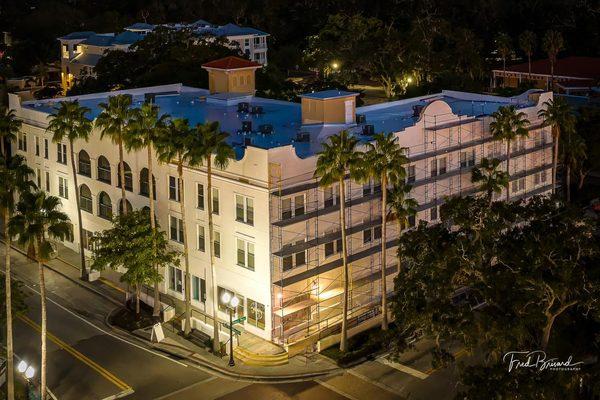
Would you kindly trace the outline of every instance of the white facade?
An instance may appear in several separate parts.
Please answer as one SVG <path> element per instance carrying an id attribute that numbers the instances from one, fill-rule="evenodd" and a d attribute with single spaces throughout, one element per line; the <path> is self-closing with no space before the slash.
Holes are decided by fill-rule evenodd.
<path id="1" fill-rule="evenodd" d="M 335 331 L 340 321 L 342 274 L 338 245 L 340 231 L 336 190 L 318 188 L 313 177 L 317 154 L 301 158 L 292 144 L 265 149 L 249 145 L 240 160 L 232 160 L 225 171 L 214 169 L 213 185 L 218 191 L 219 212 L 214 216 L 215 230 L 220 234 L 220 257 L 216 259 L 217 285 L 242 297 L 243 315 L 256 314 L 243 325 L 246 331 L 280 344 L 290 344 L 300 341 L 314 342 Z M 436 221 L 439 217 L 439 206 L 447 195 L 477 193 L 470 180 L 471 170 L 484 157 L 505 158 L 505 145 L 493 142 L 489 131 L 490 115 L 468 116 L 455 114 L 447 101 L 450 97 L 458 102 L 481 104 L 506 101 L 497 97 L 445 91 L 441 94 L 356 109 L 370 120 L 391 110 L 410 108 L 415 101 L 429 101 L 416 122 L 396 132 L 401 145 L 409 150 L 408 179 L 414 185 L 413 196 L 420 204 L 417 220 Z M 377 187 L 347 181 L 349 245 L 352 276 L 350 310 L 351 327 L 378 315 L 381 292 L 379 259 L 381 206 Z M 27 146 L 15 142 L 14 148 L 40 176 L 41 187 L 62 198 L 64 209 L 77 229 L 73 181 L 69 155 L 64 165 L 58 146 L 45 131 L 48 121 L 46 112 L 36 110 L 34 105 L 23 105 L 11 94 L 10 105 L 24 122 L 20 142 L 26 134 Z M 521 198 L 550 192 L 552 168 L 552 139 L 548 128 L 542 128 L 536 113 L 552 93 L 530 93 L 528 106 L 521 108 L 531 122 L 529 138 L 514 144 L 511 159 L 510 198 Z M 88 142 L 78 141 L 75 145 L 76 162 L 80 160 L 80 151 L 86 151 L 91 161 L 91 176 L 78 175 L 79 184 L 88 186 L 91 192 L 92 212 L 83 212 L 84 230 L 95 232 L 109 228 L 111 223 L 100 215 L 100 193 L 106 193 L 110 198 L 113 212 L 117 212 L 121 192 L 117 186 L 118 154 L 110 140 L 101 140 L 95 128 Z M 205 231 L 205 250 L 208 245 L 206 168 L 185 168 L 184 175 L 186 219 L 191 275 L 206 281 L 206 301 L 192 301 L 198 319 L 213 312 L 208 252 L 199 250 L 198 232 Z M 171 200 L 170 177 L 177 177 L 175 165 L 160 165 L 154 157 L 153 165 L 156 182 L 156 212 L 161 228 L 171 236 L 171 218 L 181 218 L 179 202 Z M 148 198 L 140 194 L 140 174 L 147 165 L 146 151 L 125 154 L 125 160 L 132 172 L 133 189 L 126 194 L 134 209 L 148 206 Z M 388 292 L 392 292 L 396 267 L 395 244 L 398 234 L 395 221 L 391 221 L 388 230 Z M 165 271 L 161 291 L 182 300 L 177 282 L 172 286 L 169 272 Z M 110 183 L 98 181 L 98 166 L 101 155 L 110 163 Z M 183 90 L 178 84 L 159 88 L 136 89 L 127 93 L 143 95 L 144 91 L 162 91 Z M 245 207 L 241 222 L 237 220 L 236 203 L 241 198 Z M 204 209 L 198 207 L 198 184 L 204 187 Z M 238 264 L 238 243 L 244 246 L 244 267 Z M 79 238 L 75 237 L 74 242 L 65 244 L 77 252 Z M 252 261 L 248 251 L 254 251 L 253 270 L 247 268 Z M 183 245 L 172 239 L 172 245 L 182 251 Z M 108 94 L 80 96 L 81 101 L 91 98 Z M 329 134 L 341 131 L 342 127 L 328 129 Z M 322 133 L 310 140 L 325 141 Z M 65 178 L 69 198 L 64 195 Z M 225 320 L 227 314 L 220 312 L 219 318 Z"/>

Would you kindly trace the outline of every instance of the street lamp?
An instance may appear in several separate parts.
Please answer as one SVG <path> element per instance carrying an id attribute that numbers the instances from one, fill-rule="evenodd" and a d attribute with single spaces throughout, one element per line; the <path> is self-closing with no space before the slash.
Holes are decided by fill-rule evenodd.
<path id="1" fill-rule="evenodd" d="M 235 363 L 233 355 L 233 313 L 239 304 L 239 299 L 235 296 L 231 296 L 231 294 L 227 292 L 224 292 L 221 299 L 224 304 L 229 310 L 230 322 L 229 326 L 230 332 L 230 353 L 229 366 L 231 367 L 235 366 Z"/>
<path id="2" fill-rule="evenodd" d="M 23 360 L 22 360 L 18 363 L 17 367 L 17 371 L 25 376 L 25 378 L 29 380 L 33 378 L 35 374 L 35 370 L 33 366 L 29 365 Z"/>

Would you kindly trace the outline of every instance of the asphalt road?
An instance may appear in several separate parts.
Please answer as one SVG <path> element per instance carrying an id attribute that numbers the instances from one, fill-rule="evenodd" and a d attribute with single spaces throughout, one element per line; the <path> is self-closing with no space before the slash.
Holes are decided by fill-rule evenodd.
<path id="1" fill-rule="evenodd" d="M 344 374 L 319 380 L 286 384 L 260 384 L 224 379 L 210 374 L 114 334 L 104 323 L 105 317 L 116 305 L 46 268 L 46 277 L 48 296 L 48 387 L 61 400 L 101 399 L 120 397 L 128 399 L 183 400 L 345 400 L 403 400 L 453 399 L 456 389 L 456 372 L 454 368 L 432 371 L 426 352 L 403 364 L 396 364 L 384 358 L 370 361 L 348 370 Z M 14 271 L 25 284 L 24 289 L 29 295 L 26 301 L 29 308 L 26 314 L 15 323 L 15 350 L 18 355 L 34 365 L 39 364 L 39 314 L 40 306 L 37 282 L 37 265 L 19 254 L 13 253 Z"/>

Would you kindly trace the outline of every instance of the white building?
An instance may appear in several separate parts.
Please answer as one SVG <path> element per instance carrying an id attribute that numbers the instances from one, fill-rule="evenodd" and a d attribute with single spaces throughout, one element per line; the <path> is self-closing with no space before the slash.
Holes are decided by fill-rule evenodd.
<path id="1" fill-rule="evenodd" d="M 126 90 L 138 107 L 151 93 L 163 113 L 189 119 L 192 124 L 218 120 L 223 130 L 228 132 L 237 156 L 224 171 L 215 170 L 213 201 L 215 212 L 217 286 L 236 293 L 242 299 L 237 314 L 247 316 L 245 331 L 279 344 L 289 346 L 291 353 L 317 342 L 324 346 L 336 339 L 323 339 L 339 330 L 342 288 L 337 187 L 319 188 L 313 175 L 318 151 L 329 136 L 347 128 L 364 143 L 372 140 L 372 132 L 394 132 L 403 147 L 407 147 L 410 163 L 406 166 L 413 196 L 420 203 L 417 220 L 436 221 L 445 196 L 477 193 L 470 180 L 471 170 L 484 156 L 506 159 L 505 146 L 492 140 L 489 132 L 490 114 L 503 105 L 515 105 L 530 119 L 529 137 L 512 145 L 510 194 L 513 199 L 551 192 L 552 140 L 548 129 L 542 128 L 536 112 L 553 94 L 534 90 L 512 99 L 452 91 L 365 107 L 355 107 L 355 94 L 336 90 L 307 94 L 300 104 L 258 98 L 249 93 L 211 91 L 175 85 Z M 350 334 L 378 322 L 380 298 L 380 187 L 347 181 L 349 251 L 351 267 Z M 72 173 L 66 143 L 53 144 L 46 130 L 49 115 L 61 99 L 22 102 L 12 94 L 10 104 L 24 124 L 14 150 L 27 158 L 40 187 L 62 198 L 64 210 L 77 224 Z M 91 233 L 111 227 L 107 217 L 117 211 L 121 193 L 117 186 L 118 155 L 110 140 L 101 140 L 96 128 L 88 142 L 75 142 L 85 232 Z M 206 168 L 184 168 L 187 238 L 189 242 L 195 327 L 203 328 L 202 319 L 211 314 L 209 250 L 206 208 Z M 167 231 L 174 247 L 183 249 L 175 166 L 155 164 L 157 214 L 161 228 Z M 135 209 L 148 206 L 148 182 L 145 151 L 124 154 L 131 178 L 126 179 L 127 199 Z M 183 299 L 183 271 L 170 267 L 160 289 L 174 298 Z M 393 290 L 393 278 L 397 270 L 395 245 L 398 234 L 394 220 L 388 228 L 388 296 Z M 98 104 L 118 92 L 77 96 L 81 104 L 91 108 L 90 119 L 98 116 Z M 221 71 L 211 62 L 211 72 L 237 81 L 235 70 Z M 79 238 L 65 245 L 77 251 Z M 223 320 L 228 316 L 221 311 L 217 317 Z M 250 69 L 239 66 L 245 75 Z"/>
<path id="2" fill-rule="evenodd" d="M 159 26 L 164 26 L 176 29 L 189 29 L 201 36 L 211 36 L 222 37 L 228 40 L 232 48 L 238 49 L 251 60 L 255 61 L 263 65 L 267 65 L 267 38 L 269 34 L 254 28 L 240 26 L 230 23 L 222 26 L 214 25 L 202 19 L 189 24 L 181 23 L 177 24 L 155 25 L 144 23 L 136 23 L 126 27 L 122 33 L 96 33 L 91 31 L 73 32 L 58 38 L 61 48 L 61 83 L 65 92 L 73 86 L 75 80 L 86 76 L 93 75 L 93 70 L 100 58 L 109 50 L 119 50 L 128 51 L 130 47 Z"/>

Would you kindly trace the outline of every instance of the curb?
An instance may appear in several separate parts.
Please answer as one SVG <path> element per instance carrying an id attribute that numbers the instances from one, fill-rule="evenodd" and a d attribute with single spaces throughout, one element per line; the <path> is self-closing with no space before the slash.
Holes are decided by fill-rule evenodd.
<path id="1" fill-rule="evenodd" d="M 322 378 L 343 373 L 343 369 L 338 367 L 318 372 L 310 372 L 298 374 L 274 375 L 265 375 L 234 372 L 224 368 L 203 358 L 193 356 L 194 352 L 181 346 L 175 345 L 165 344 L 160 347 L 150 342 L 144 337 L 125 330 L 110 323 L 109 318 L 118 308 L 114 308 L 105 318 L 105 323 L 113 332 L 117 332 L 121 335 L 126 336 L 144 344 L 147 347 L 165 354 L 178 361 L 184 360 L 196 367 L 209 373 L 223 378 L 256 383 L 293 383 Z M 162 346 L 171 346 L 188 352 L 191 354 L 187 356 L 172 352 Z"/>
<path id="2" fill-rule="evenodd" d="M 116 305 L 120 306 L 123 304 L 110 296 L 102 292 L 78 279 L 74 279 L 68 275 L 44 262 L 43 265 L 50 270 L 58 274 L 66 279 L 95 294 L 100 296 L 106 300 Z M 12 249 L 23 255 L 29 259 L 27 253 L 20 249 L 14 246 L 11 246 Z M 66 264 L 73 267 L 75 266 L 57 257 L 57 260 Z M 4 240 L 0 240 L 1 241 L 6 247 L 6 243 Z"/>

